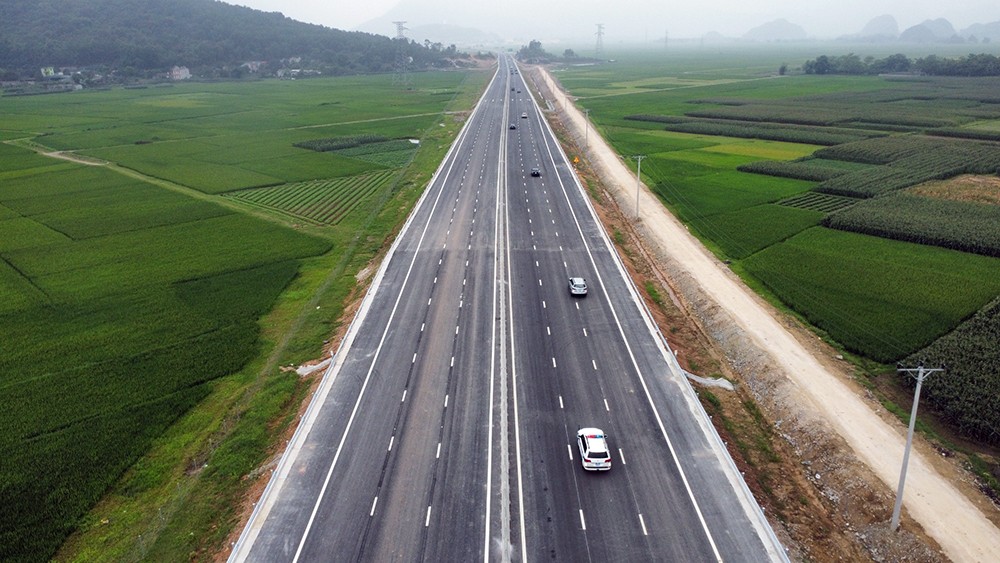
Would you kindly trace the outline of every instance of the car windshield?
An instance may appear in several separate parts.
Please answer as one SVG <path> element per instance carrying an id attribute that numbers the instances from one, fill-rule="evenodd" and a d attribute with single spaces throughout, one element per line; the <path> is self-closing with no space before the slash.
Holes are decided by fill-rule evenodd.
<path id="1" fill-rule="evenodd" d="M 599 459 L 604 459 L 609 457 L 609 456 L 608 452 L 590 452 L 589 455 L 590 458 Z"/>

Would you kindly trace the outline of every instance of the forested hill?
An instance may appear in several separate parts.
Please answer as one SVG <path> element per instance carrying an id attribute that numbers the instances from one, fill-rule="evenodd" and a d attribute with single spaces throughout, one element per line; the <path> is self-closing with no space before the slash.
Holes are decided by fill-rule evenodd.
<path id="1" fill-rule="evenodd" d="M 198 69 L 229 67 L 249 61 L 275 61 L 296 57 L 329 73 L 379 72 L 392 69 L 397 57 L 397 43 L 386 36 L 338 30 L 295 21 L 277 13 L 270 13 L 208 0 L 0 0 L 0 69 L 22 71 L 51 66 L 101 66 L 118 69 L 161 70 L 177 65 Z M 412 57 L 411 68 L 418 69 L 445 66 L 454 49 L 431 49 L 411 41 L 407 43 L 407 56 Z"/>

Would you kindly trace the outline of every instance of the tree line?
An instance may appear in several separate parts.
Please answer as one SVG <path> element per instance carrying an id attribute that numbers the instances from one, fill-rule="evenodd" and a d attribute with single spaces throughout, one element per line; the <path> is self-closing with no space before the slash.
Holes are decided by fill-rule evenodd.
<path id="1" fill-rule="evenodd" d="M 871 75 L 901 73 L 915 73 L 940 76 L 1000 76 L 1000 57 L 988 54 L 972 54 L 957 58 L 943 58 L 933 55 L 915 59 L 911 59 L 902 54 L 896 54 L 879 59 L 870 56 L 863 58 L 853 53 L 840 56 L 831 56 L 823 55 L 805 62 L 802 68 L 806 74 L 828 74 Z"/>
<path id="2" fill-rule="evenodd" d="M 0 69 L 19 74 L 38 71 L 39 67 L 96 67 L 142 74 L 146 71 L 161 71 L 176 65 L 189 67 L 194 71 L 224 67 L 234 68 L 247 61 L 276 61 L 293 59 L 329 74 L 391 71 L 402 56 L 413 70 L 450 66 L 449 58 L 457 55 L 453 45 L 447 48 L 361 32 L 350 32 L 295 21 L 276 12 L 269 13 L 209 0 L 90 0 L 86 2 L 71 0 L 34 0 L 30 2 L 5 2 L 0 5 Z"/>
<path id="3" fill-rule="evenodd" d="M 973 54 L 955 59 L 948 59 L 932 55 L 916 59 L 912 59 L 899 53 L 880 59 L 871 56 L 863 58 L 853 53 L 836 57 L 823 55 L 807 61 L 801 67 L 806 74 L 887 74 L 912 73 L 939 76 L 1000 76 L 1000 58 L 984 53 L 977 55 Z"/>

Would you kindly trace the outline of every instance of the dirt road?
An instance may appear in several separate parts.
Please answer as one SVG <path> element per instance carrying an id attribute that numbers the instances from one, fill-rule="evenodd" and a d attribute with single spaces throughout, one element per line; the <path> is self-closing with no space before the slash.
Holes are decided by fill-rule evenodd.
<path id="1" fill-rule="evenodd" d="M 905 428 L 897 421 L 886 419 L 872 408 L 878 405 L 865 398 L 861 389 L 830 366 L 832 358 L 820 358 L 777 319 L 771 309 L 747 288 L 667 211 L 644 185 L 638 196 L 639 216 L 636 229 L 657 256 L 679 266 L 714 306 L 722 309 L 736 326 L 767 356 L 769 377 L 780 377 L 781 401 L 801 406 L 795 416 L 808 416 L 840 436 L 892 493 L 879 499 L 891 510 L 905 442 Z M 971 488 L 955 486 L 949 479 L 957 479 L 957 472 L 950 471 L 928 455 L 929 448 L 918 448 L 911 454 L 904 498 L 904 512 L 941 546 L 945 556 L 954 561 L 1000 561 L 1000 531 L 983 512 L 997 510 L 974 493 L 967 495 Z M 605 178 L 607 187 L 627 214 L 636 209 L 636 180 L 634 174 L 602 139 L 591 130 L 586 155 L 591 166 Z M 582 141 L 586 125 L 585 118 L 545 71 L 533 73 L 547 85 L 551 104 L 560 114 L 564 124 Z"/>

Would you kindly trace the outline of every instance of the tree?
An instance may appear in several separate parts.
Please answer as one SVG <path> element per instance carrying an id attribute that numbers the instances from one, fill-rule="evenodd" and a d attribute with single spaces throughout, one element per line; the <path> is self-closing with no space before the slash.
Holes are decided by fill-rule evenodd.
<path id="1" fill-rule="evenodd" d="M 563 54 L 564 59 L 565 58 L 570 59 L 576 58 L 576 53 L 571 49 L 566 49 Z"/>

